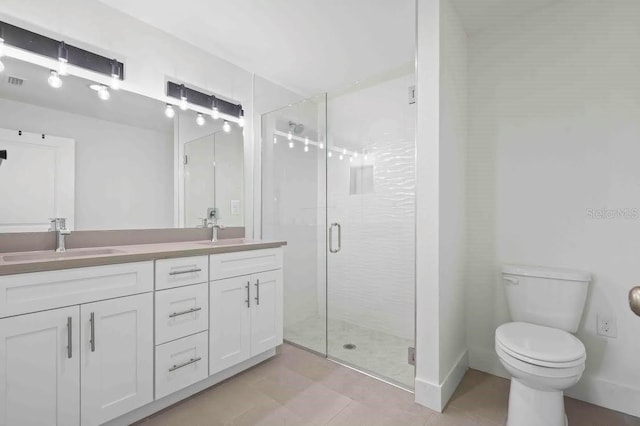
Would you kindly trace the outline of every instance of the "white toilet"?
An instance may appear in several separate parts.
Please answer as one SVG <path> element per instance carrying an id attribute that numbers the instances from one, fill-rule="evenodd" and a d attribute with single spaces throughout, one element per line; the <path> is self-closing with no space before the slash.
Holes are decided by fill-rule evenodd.
<path id="1" fill-rule="evenodd" d="M 586 357 L 585 347 L 580 340 L 571 334 L 576 332 L 581 319 L 591 278 L 589 273 L 562 269 L 508 265 L 503 267 L 503 279 L 512 322 L 497 327 L 495 339 L 495 349 L 502 364 L 511 376 L 507 426 L 565 426 L 567 422 L 564 408 L 563 391 L 578 382 L 584 370 Z"/>

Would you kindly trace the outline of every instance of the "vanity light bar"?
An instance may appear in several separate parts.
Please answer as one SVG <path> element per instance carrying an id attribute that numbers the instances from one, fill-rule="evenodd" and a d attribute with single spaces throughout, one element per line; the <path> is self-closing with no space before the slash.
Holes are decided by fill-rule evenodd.
<path id="1" fill-rule="evenodd" d="M 4 44 L 13 47 L 59 61 L 61 66 L 65 68 L 67 64 L 90 71 L 98 73 L 121 81 L 124 80 L 124 64 L 114 59 L 105 57 L 58 40 L 53 39 L 4 22 L 0 21 L 0 31 L 4 39 Z"/>
<path id="2" fill-rule="evenodd" d="M 189 104 L 201 107 L 213 111 L 213 107 L 217 108 L 217 114 L 222 114 L 236 118 L 238 122 L 244 114 L 241 104 L 236 104 L 217 97 L 213 95 L 209 95 L 174 82 L 167 81 L 166 95 L 177 100 L 178 105 L 183 98 Z"/>

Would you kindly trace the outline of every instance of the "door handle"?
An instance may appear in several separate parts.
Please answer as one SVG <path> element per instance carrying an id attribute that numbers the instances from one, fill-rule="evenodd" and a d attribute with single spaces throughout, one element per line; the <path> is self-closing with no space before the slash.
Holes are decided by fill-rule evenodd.
<path id="1" fill-rule="evenodd" d="M 72 357 L 72 317 L 68 317 L 67 320 L 67 337 L 68 341 L 67 348 L 67 355 L 70 360 Z"/>
<path id="2" fill-rule="evenodd" d="M 184 274 L 195 273 L 200 272 L 203 270 L 200 268 L 194 268 L 192 269 L 187 270 L 173 271 L 169 272 L 169 275 L 172 276 Z"/>
<path id="3" fill-rule="evenodd" d="M 329 251 L 334 254 L 340 252 L 341 250 L 341 225 L 338 223 L 332 223 L 329 229 Z M 333 228 L 337 226 L 338 232 L 338 245 L 337 249 L 333 249 Z"/>
<path id="4" fill-rule="evenodd" d="M 247 291 L 247 299 L 244 301 L 247 303 L 247 307 L 250 308 L 250 281 L 248 281 L 246 286 L 245 287 Z"/>
<path id="5" fill-rule="evenodd" d="M 169 314 L 169 318 L 172 318 L 197 312 L 203 309 L 200 307 L 195 307 L 184 311 L 176 312 Z"/>
<path id="6" fill-rule="evenodd" d="M 95 352 L 95 315 L 93 311 L 90 315 L 90 346 L 91 352 Z"/>
<path id="7" fill-rule="evenodd" d="M 195 363 L 201 360 L 203 358 L 199 357 L 195 357 L 197 358 L 191 358 L 190 360 L 180 364 L 175 364 L 170 368 L 167 371 L 172 372 L 179 369 Z"/>
<path id="8" fill-rule="evenodd" d="M 260 304 L 260 300 L 259 283 L 260 285 L 259 278 L 256 282 L 255 287 L 256 285 L 256 298 L 255 296 L 256 304 L 258 305 Z"/>

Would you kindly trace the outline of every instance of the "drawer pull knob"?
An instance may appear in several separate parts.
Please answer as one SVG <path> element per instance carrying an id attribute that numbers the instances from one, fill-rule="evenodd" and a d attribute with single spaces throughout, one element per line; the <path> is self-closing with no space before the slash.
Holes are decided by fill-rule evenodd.
<path id="1" fill-rule="evenodd" d="M 178 312 L 176 312 L 169 314 L 169 318 L 172 318 L 177 317 L 183 315 L 190 314 L 201 310 L 203 308 L 199 307 L 195 307 L 184 311 Z"/>
<path id="2" fill-rule="evenodd" d="M 173 271 L 169 272 L 169 275 L 172 276 L 176 275 L 192 273 L 200 272 L 203 270 L 200 268 L 196 268 L 192 269 L 179 271 Z"/>
<path id="3" fill-rule="evenodd" d="M 185 362 L 181 364 L 177 364 L 172 366 L 168 371 L 171 372 L 195 363 L 201 360 L 203 358 L 199 357 L 195 357 L 197 358 L 192 358 L 188 361 Z"/>

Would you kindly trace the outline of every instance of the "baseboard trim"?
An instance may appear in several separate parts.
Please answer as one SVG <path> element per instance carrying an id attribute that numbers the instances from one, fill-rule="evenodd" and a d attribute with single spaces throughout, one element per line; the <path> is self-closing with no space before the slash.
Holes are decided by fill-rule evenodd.
<path id="1" fill-rule="evenodd" d="M 275 348 L 262 353 L 226 370 L 213 375 L 204 380 L 146 405 L 123 415 L 104 424 L 104 426 L 116 426 L 129 425 L 133 423 L 144 419 L 187 398 L 229 378 L 272 357 L 277 353 Z"/>
<path id="2" fill-rule="evenodd" d="M 567 396 L 599 406 L 634 416 L 640 417 L 640 388 L 609 381 L 586 373 L 577 385 L 564 392 Z M 477 347 L 469 347 L 469 367 L 478 370 L 494 375 L 511 379 L 500 363 L 495 351 Z"/>
<path id="3" fill-rule="evenodd" d="M 416 377 L 415 384 L 415 402 L 437 412 L 442 412 L 453 394 L 462 380 L 468 368 L 469 362 L 467 349 L 458 358 L 441 384 L 435 384 L 426 380 Z"/>

